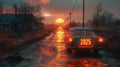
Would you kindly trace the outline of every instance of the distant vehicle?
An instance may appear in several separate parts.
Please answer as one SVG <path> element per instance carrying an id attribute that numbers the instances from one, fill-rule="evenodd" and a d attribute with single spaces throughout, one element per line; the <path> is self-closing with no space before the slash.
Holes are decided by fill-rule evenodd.
<path id="1" fill-rule="evenodd" d="M 104 43 L 104 39 L 101 37 L 96 36 L 92 29 L 93 28 L 85 27 L 74 27 L 72 28 L 71 28 L 68 34 L 66 34 L 64 39 L 67 49 L 67 51 L 71 53 L 73 49 L 74 50 L 78 50 L 76 51 L 80 50 L 78 51 L 82 50 L 80 51 L 84 50 L 88 50 L 93 51 L 94 54 L 98 54 L 100 49 L 101 48 L 103 43 Z"/>

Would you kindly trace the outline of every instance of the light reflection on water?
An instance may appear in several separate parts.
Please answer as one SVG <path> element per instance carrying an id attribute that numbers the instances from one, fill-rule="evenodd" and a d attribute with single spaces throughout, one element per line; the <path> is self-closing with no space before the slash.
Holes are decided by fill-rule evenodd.
<path id="1" fill-rule="evenodd" d="M 56 33 L 57 37 L 57 40 L 56 38 L 57 42 L 63 42 L 64 38 L 63 40 L 64 36 L 64 31 L 62 30 L 57 30 L 57 35 Z"/>
<path id="2" fill-rule="evenodd" d="M 68 60 L 68 56 L 66 55 L 64 50 L 66 49 L 65 44 L 60 44 L 64 42 L 63 39 L 64 41 L 63 37 L 64 39 L 64 31 L 60 29 L 61 30 L 57 30 L 56 37 L 56 42 L 58 42 L 55 46 L 57 49 L 57 54 L 55 58 L 51 60 L 52 61 L 48 63 L 52 66 L 47 66 L 50 67 L 66 67 L 65 61 L 66 62 Z"/>
<path id="3" fill-rule="evenodd" d="M 69 58 L 69 54 L 68 56 L 65 50 L 66 50 L 66 48 L 64 42 L 64 38 L 63 40 L 64 36 L 64 32 L 62 30 L 58 30 L 56 33 L 55 37 L 52 38 L 56 40 L 50 40 L 56 42 L 58 42 L 53 45 L 50 46 L 54 46 L 56 48 L 57 52 L 55 56 L 54 57 L 50 57 L 50 56 L 51 55 L 55 52 L 53 50 L 53 53 L 49 53 L 52 51 L 47 50 L 49 51 L 46 51 L 46 56 L 48 53 L 49 56 L 47 57 L 43 57 L 44 59 L 41 58 L 40 62 L 39 62 L 40 64 L 42 60 L 45 61 L 45 60 L 48 61 L 44 64 L 42 64 L 44 65 L 40 67 L 107 67 L 108 66 L 107 62 L 105 65 L 103 62 L 104 60 L 97 59 L 93 58 L 83 58 L 81 59 Z M 48 49 L 44 49 L 46 50 Z"/>
<path id="4" fill-rule="evenodd" d="M 51 38 L 56 40 L 53 40 L 49 40 L 49 39 L 45 42 L 47 42 L 47 41 L 51 43 L 44 43 L 48 45 L 41 46 L 39 49 L 35 48 L 37 47 L 34 48 L 38 50 L 35 51 L 34 51 L 27 56 L 27 58 L 29 58 L 33 61 L 22 61 L 21 63 L 9 62 L 11 61 L 7 62 L 7 61 L 0 63 L 0 67 L 1 67 L 2 64 L 2 67 L 15 67 L 16 64 L 17 66 L 18 67 L 120 67 L 120 66 L 115 66 L 116 60 L 117 59 L 111 58 L 110 58 L 102 56 L 101 60 L 100 58 L 98 59 L 92 58 L 94 59 L 86 58 L 79 59 L 74 58 L 70 59 L 72 58 L 69 58 L 69 54 L 68 56 L 65 51 L 66 49 L 65 44 L 63 42 L 65 41 L 63 41 L 64 35 L 63 31 L 59 30 L 59 32 L 58 30 L 55 36 L 57 37 L 55 37 Z M 25 51 L 25 53 L 30 52 L 30 48 L 29 51 Z M 54 42 L 54 41 L 57 42 L 58 42 L 58 43 L 55 43 Z M 53 44 L 52 42 L 50 41 L 53 41 Z M 109 55 L 106 53 L 105 53 L 105 54 Z M 110 64 L 110 65 L 108 64 L 109 62 Z M 59 43 L 60 42 L 61 42 L 63 43 Z M 56 49 L 53 48 L 55 47 Z M 41 51 L 42 49 L 42 53 Z M 102 54 L 104 54 L 103 52 Z M 37 51 L 39 52 L 36 52 Z"/>
<path id="5" fill-rule="evenodd" d="M 61 67 L 64 67 L 64 66 L 67 67 L 103 67 L 102 64 L 103 63 L 99 60 L 93 59 L 83 59 L 85 58 L 73 61 L 68 58 L 68 55 L 63 55 L 65 54 L 61 52 L 63 51 L 66 52 L 64 50 L 66 49 L 65 44 L 60 45 L 62 46 L 56 46 L 56 47 L 58 51 L 56 58 L 53 60 L 56 60 L 58 62 L 63 62 L 66 64 L 63 66 L 61 64 Z M 64 42 L 63 39 L 64 41 L 63 37 L 64 39 L 64 34 L 62 30 L 58 30 L 56 36 L 57 34 L 57 38 L 56 41 L 59 42 Z"/>

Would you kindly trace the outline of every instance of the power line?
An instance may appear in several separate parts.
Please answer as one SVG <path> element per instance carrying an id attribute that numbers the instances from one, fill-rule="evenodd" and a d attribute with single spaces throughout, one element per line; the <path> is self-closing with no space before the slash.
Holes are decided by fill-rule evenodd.
<path id="1" fill-rule="evenodd" d="M 82 20 L 83 24 L 82 22 L 82 27 L 85 27 L 85 0 L 83 0 L 83 22 Z M 73 6 L 73 8 L 72 8 L 70 13 L 69 14 L 73 12 L 71 11 L 73 11 L 75 7 L 79 7 L 80 2 L 81 1 L 77 0 L 76 1 Z M 70 20 L 71 20 L 71 19 L 70 18 Z"/>
<path id="2" fill-rule="evenodd" d="M 68 17 L 67 17 L 67 23 L 69 28 L 70 27 L 69 24 L 71 23 L 71 19 L 72 19 L 72 13 L 75 8 L 79 7 L 80 3 L 81 3 L 80 0 L 76 0 L 75 3 L 73 4 L 73 7 L 71 9 L 69 13 L 67 12 Z M 68 14 L 69 14 L 69 15 Z"/>
<path id="3" fill-rule="evenodd" d="M 75 7 L 79 8 L 81 5 L 82 4 L 80 0 L 79 0 L 78 5 Z"/>
<path id="4" fill-rule="evenodd" d="M 74 10 L 79 3 L 79 0 L 76 0 L 71 10 L 71 12 Z"/>

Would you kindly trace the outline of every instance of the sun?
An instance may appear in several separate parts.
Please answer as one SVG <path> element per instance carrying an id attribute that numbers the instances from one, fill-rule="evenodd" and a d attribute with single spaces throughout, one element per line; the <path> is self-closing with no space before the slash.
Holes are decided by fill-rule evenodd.
<path id="1" fill-rule="evenodd" d="M 60 18 L 57 18 L 55 22 L 58 24 L 60 24 L 64 23 L 64 19 Z"/>

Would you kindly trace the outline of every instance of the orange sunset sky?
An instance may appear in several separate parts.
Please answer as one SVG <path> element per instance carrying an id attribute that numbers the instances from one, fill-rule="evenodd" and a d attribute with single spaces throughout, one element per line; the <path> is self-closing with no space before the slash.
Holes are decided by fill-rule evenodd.
<path id="1" fill-rule="evenodd" d="M 45 17 L 45 19 L 44 23 L 53 23 L 55 22 L 57 18 L 63 18 L 66 22 L 67 16 L 68 18 L 68 13 L 70 12 L 72 12 L 72 20 L 80 22 L 82 19 L 82 0 L 0 0 L 5 2 L 4 3 L 5 5 L 3 6 L 7 6 L 7 8 L 13 4 L 17 3 L 18 4 L 22 4 L 20 3 L 26 2 L 30 3 L 32 5 L 40 5 L 42 9 L 42 11 L 41 9 L 42 13 Z M 108 11 L 114 14 L 114 16 L 120 18 L 120 10 L 119 6 L 120 0 L 85 0 L 86 5 L 85 6 L 85 19 L 86 21 L 92 18 L 92 16 L 94 12 L 95 8 L 98 3 L 102 2 L 103 9 Z M 71 11 L 71 10 L 73 7 L 76 1 L 77 1 L 79 2 L 76 4 L 80 4 L 78 5 Z"/>

